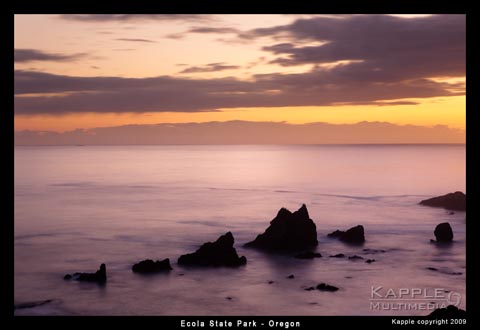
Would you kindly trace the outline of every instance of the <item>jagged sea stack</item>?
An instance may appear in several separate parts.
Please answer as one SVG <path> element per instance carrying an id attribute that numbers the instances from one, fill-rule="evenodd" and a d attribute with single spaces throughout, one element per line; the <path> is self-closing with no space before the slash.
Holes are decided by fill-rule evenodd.
<path id="1" fill-rule="evenodd" d="M 87 282 L 96 282 L 100 284 L 104 284 L 107 280 L 106 267 L 106 265 L 102 263 L 99 269 L 94 273 L 79 273 L 79 272 L 72 274 L 66 274 L 64 277 L 65 280 L 72 280 Z"/>
<path id="2" fill-rule="evenodd" d="M 266 229 L 264 233 L 258 235 L 255 240 L 245 244 L 245 246 L 278 252 L 301 250 L 313 247 L 318 245 L 316 226 L 310 217 L 307 208 L 304 203 L 298 210 L 293 213 L 284 208 L 280 209 L 276 217 L 270 222 L 270 226 Z"/>
<path id="3" fill-rule="evenodd" d="M 214 242 L 208 242 L 203 244 L 196 252 L 180 256 L 178 260 L 178 265 L 197 266 L 211 266 L 215 267 L 219 266 L 234 267 L 245 265 L 247 260 L 244 256 L 239 257 L 234 247 L 234 238 L 231 232 L 228 232 L 221 236 Z"/>

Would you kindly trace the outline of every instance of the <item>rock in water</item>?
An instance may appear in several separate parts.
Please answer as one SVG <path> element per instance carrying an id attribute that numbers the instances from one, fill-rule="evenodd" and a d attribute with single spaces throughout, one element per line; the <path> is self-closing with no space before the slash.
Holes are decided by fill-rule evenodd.
<path id="1" fill-rule="evenodd" d="M 330 258 L 345 258 L 345 255 L 342 253 L 338 253 L 340 254 L 332 255 L 331 254 Z"/>
<path id="2" fill-rule="evenodd" d="M 208 242 L 202 245 L 196 252 L 180 256 L 178 260 L 178 264 L 192 266 L 220 266 L 235 267 L 245 265 L 247 260 L 246 260 L 245 256 L 239 257 L 233 245 L 234 243 L 234 238 L 231 232 L 229 232 L 219 237 L 215 242 Z"/>
<path id="3" fill-rule="evenodd" d="M 99 270 L 98 270 L 94 273 L 81 273 L 67 274 L 64 277 L 65 280 L 71 280 L 71 279 L 79 281 L 92 282 L 96 282 L 101 284 L 105 283 L 107 279 L 106 270 L 106 265 L 102 263 L 100 266 Z"/>
<path id="4" fill-rule="evenodd" d="M 457 192 L 444 195 L 424 200 L 423 200 L 418 204 L 434 207 L 441 207 L 449 210 L 460 211 L 466 211 L 466 196 L 463 192 L 457 191 Z"/>
<path id="5" fill-rule="evenodd" d="M 453 232 L 451 227 L 449 223 L 445 222 L 446 223 L 441 223 L 437 225 L 434 231 L 434 234 L 436 238 L 436 241 L 440 243 L 447 242 L 451 242 L 453 238 Z"/>
<path id="6" fill-rule="evenodd" d="M 361 244 L 365 242 L 364 229 L 365 228 L 361 225 L 357 225 L 357 226 L 351 228 L 346 231 L 343 231 L 337 230 L 327 235 L 328 237 L 337 238 L 344 242 L 352 244 Z"/>
<path id="7" fill-rule="evenodd" d="M 319 284 L 318 284 L 316 288 L 321 291 L 335 292 L 335 291 L 339 290 L 339 288 L 334 286 L 323 283 Z"/>
<path id="8" fill-rule="evenodd" d="M 356 255 L 352 255 L 354 256 L 349 256 L 348 259 L 351 260 L 357 260 L 364 259 L 363 257 Z"/>
<path id="9" fill-rule="evenodd" d="M 161 261 L 157 260 L 158 261 L 155 261 L 148 259 L 135 264 L 132 267 L 132 271 L 136 273 L 141 273 L 145 274 L 150 273 L 155 273 L 164 271 L 168 271 L 172 270 L 169 259 L 168 258 Z"/>
<path id="10" fill-rule="evenodd" d="M 255 240 L 245 244 L 245 246 L 258 248 L 277 252 L 303 250 L 318 245 L 316 226 L 314 222 L 309 217 L 308 211 L 304 203 L 298 210 L 293 213 L 284 208 L 280 209 L 276 217 L 270 222 L 270 226 L 266 229 L 264 233 L 258 235 Z"/>
<path id="11" fill-rule="evenodd" d="M 443 318 L 447 319 L 454 318 L 465 318 L 466 316 L 466 311 L 458 308 L 454 305 L 450 305 L 445 308 L 440 308 L 436 309 L 428 315 L 428 317 L 439 318 Z"/>

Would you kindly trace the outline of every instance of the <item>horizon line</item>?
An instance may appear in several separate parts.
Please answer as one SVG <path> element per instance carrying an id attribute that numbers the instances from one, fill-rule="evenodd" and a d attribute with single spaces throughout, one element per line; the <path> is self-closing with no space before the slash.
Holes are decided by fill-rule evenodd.
<path id="1" fill-rule="evenodd" d="M 62 147 L 69 146 L 74 146 L 78 147 L 83 146 L 93 147 L 102 146 L 423 146 L 466 146 L 466 143 L 322 143 L 324 144 L 314 143 L 310 144 L 306 143 L 292 143 L 288 144 L 286 143 L 280 144 L 270 143 L 228 143 L 200 144 L 182 143 L 174 144 L 171 143 L 167 144 L 47 144 L 43 145 L 27 144 L 14 144 L 14 147 L 54 147 L 58 146 Z"/>

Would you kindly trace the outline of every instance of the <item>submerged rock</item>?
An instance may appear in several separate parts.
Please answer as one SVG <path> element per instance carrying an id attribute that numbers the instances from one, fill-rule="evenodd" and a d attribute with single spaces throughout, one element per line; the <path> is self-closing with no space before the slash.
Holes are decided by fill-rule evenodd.
<path id="1" fill-rule="evenodd" d="M 329 256 L 331 258 L 343 258 L 346 256 L 342 253 L 338 254 Z"/>
<path id="2" fill-rule="evenodd" d="M 445 308 L 439 308 L 435 310 L 428 315 L 428 317 L 441 318 L 449 319 L 450 318 L 465 318 L 466 316 L 466 311 L 458 308 L 454 305 L 450 305 Z"/>
<path id="3" fill-rule="evenodd" d="M 451 242 L 453 239 L 453 232 L 451 227 L 449 223 L 445 222 L 446 223 L 441 223 L 437 225 L 434 231 L 434 234 L 436 238 L 436 242 L 440 243 Z"/>
<path id="4" fill-rule="evenodd" d="M 323 283 L 317 285 L 316 289 L 322 291 L 334 292 L 338 290 L 339 290 L 339 288 L 334 286 Z"/>
<path id="5" fill-rule="evenodd" d="M 106 265 L 102 263 L 100 266 L 99 270 L 98 270 L 94 273 L 82 273 L 66 274 L 64 277 L 65 280 L 72 280 L 90 282 L 96 282 L 102 284 L 106 282 L 107 278 L 106 269 Z"/>
<path id="6" fill-rule="evenodd" d="M 347 243 L 354 244 L 361 244 L 365 242 L 364 229 L 365 228 L 361 225 L 357 225 L 357 226 L 351 228 L 346 231 L 343 231 L 337 230 L 327 235 L 328 237 L 337 238 L 342 241 Z"/>
<path id="7" fill-rule="evenodd" d="M 320 258 L 323 256 L 319 253 L 311 252 L 304 252 L 306 253 L 302 253 L 295 255 L 295 258 L 300 259 L 309 259 Z"/>
<path id="8" fill-rule="evenodd" d="M 287 275 L 287 279 L 292 279 L 296 277 L 292 274 L 288 276 Z"/>
<path id="9" fill-rule="evenodd" d="M 466 211 L 466 196 L 463 192 L 457 191 L 458 192 L 451 193 L 444 195 L 424 200 L 423 200 L 418 204 L 434 207 L 441 207 L 449 210 L 460 211 Z"/>
<path id="10" fill-rule="evenodd" d="M 351 260 L 357 260 L 364 259 L 363 257 L 356 255 L 352 255 L 354 256 L 349 256 L 348 259 Z"/>
<path id="11" fill-rule="evenodd" d="M 234 243 L 234 238 L 231 232 L 229 232 L 219 237 L 215 242 L 208 242 L 203 244 L 196 252 L 180 256 L 177 264 L 191 266 L 220 266 L 235 267 L 245 265 L 247 260 L 246 260 L 245 256 L 239 257 L 233 245 Z"/>
<path id="12" fill-rule="evenodd" d="M 373 259 L 367 259 L 365 262 L 370 264 L 371 263 L 375 262 L 377 260 Z"/>
<path id="13" fill-rule="evenodd" d="M 168 258 L 161 261 L 157 260 L 158 261 L 154 261 L 150 259 L 147 259 L 133 265 L 132 267 L 132 271 L 136 273 L 141 273 L 145 274 L 150 273 L 155 273 L 164 271 L 168 271 L 172 270 L 169 259 Z"/>
<path id="14" fill-rule="evenodd" d="M 301 250 L 313 247 L 318 245 L 316 226 L 312 219 L 310 219 L 308 211 L 304 203 L 298 210 L 293 213 L 284 208 L 280 209 L 276 217 L 270 222 L 270 226 L 266 229 L 264 233 L 258 235 L 255 240 L 245 244 L 245 246 L 280 252 L 285 251 Z"/>

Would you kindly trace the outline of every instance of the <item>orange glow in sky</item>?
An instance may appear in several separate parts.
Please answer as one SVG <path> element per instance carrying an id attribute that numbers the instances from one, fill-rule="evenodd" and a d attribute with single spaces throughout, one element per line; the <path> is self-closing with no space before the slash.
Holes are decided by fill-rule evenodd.
<path id="1" fill-rule="evenodd" d="M 295 65 L 283 65 L 278 59 L 295 58 L 287 53 L 278 55 L 267 47 L 292 47 L 293 51 L 303 47 L 327 47 L 329 43 L 299 38 L 298 44 L 288 46 L 293 40 L 280 33 L 274 36 L 264 36 L 259 32 L 257 37 L 241 37 L 256 30 L 288 25 L 299 19 L 310 19 L 309 15 L 218 15 L 206 21 L 198 20 L 161 20 L 149 19 L 118 21 L 85 21 L 61 18 L 57 15 L 15 15 L 15 49 L 39 51 L 46 54 L 67 55 L 67 59 L 52 60 L 36 59 L 15 62 L 15 69 L 30 72 L 42 72 L 61 76 L 138 78 L 166 76 L 170 77 L 207 80 L 228 77 L 247 82 L 255 80 L 258 75 L 276 74 L 280 75 L 303 74 L 319 68 L 347 67 L 352 63 L 361 65 L 363 60 L 341 59 L 317 65 L 313 63 L 299 63 Z M 52 131 L 62 132 L 70 130 L 136 124 L 176 123 L 240 120 L 251 121 L 269 121 L 295 123 L 323 122 L 336 124 L 366 121 L 382 121 L 402 125 L 408 124 L 426 126 L 444 125 L 454 128 L 465 129 L 466 114 L 464 89 L 465 73 L 455 76 L 451 73 L 446 76 L 428 77 L 434 83 L 451 84 L 457 95 L 449 96 L 418 97 L 394 99 L 390 98 L 388 102 L 409 101 L 417 104 L 383 105 L 359 104 L 319 106 L 280 106 L 272 107 L 256 106 L 225 108 L 201 112 L 141 112 L 104 112 L 100 113 L 84 112 L 56 114 L 37 114 L 15 113 L 15 130 Z M 418 17 L 394 17 L 400 20 L 409 21 Z M 217 65 L 226 66 L 220 70 L 208 69 Z M 338 17 L 332 24 L 345 19 Z M 203 32 L 188 32 L 196 29 Z"/>
<path id="2" fill-rule="evenodd" d="M 119 114 L 110 113 L 106 114 L 69 114 L 61 116 L 16 116 L 15 121 L 15 130 L 33 130 L 62 132 L 82 128 L 108 127 L 135 124 L 178 123 L 239 120 L 260 121 L 283 121 L 296 124 L 312 122 L 325 122 L 337 124 L 343 124 L 356 123 L 362 121 L 385 121 L 403 125 L 408 124 L 426 126 L 445 125 L 455 128 L 465 129 L 465 97 L 448 97 L 446 98 L 435 98 L 424 101 L 417 105 L 375 106 L 298 107 L 291 108 L 287 107 L 275 108 L 253 108 L 229 109 L 219 112 L 181 113 L 174 112 L 134 114 L 133 113 Z"/>

